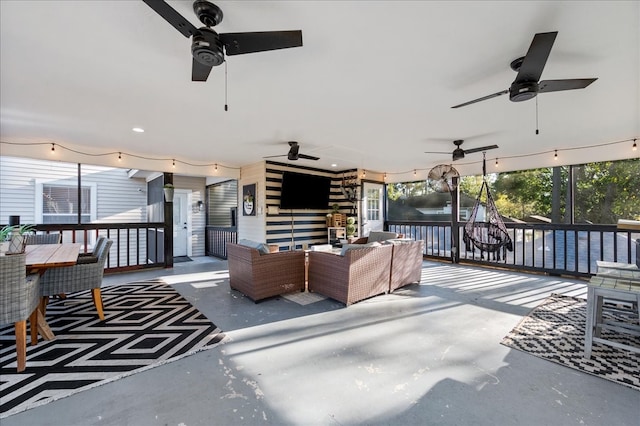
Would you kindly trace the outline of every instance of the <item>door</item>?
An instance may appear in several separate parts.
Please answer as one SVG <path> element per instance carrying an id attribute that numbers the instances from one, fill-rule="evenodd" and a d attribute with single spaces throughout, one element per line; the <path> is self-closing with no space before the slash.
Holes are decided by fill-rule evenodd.
<path id="1" fill-rule="evenodd" d="M 191 191 L 185 190 L 180 190 L 176 189 L 174 194 L 173 209 L 173 251 L 174 257 L 183 256 L 189 256 L 191 253 L 189 241 L 191 232 L 191 221 L 189 205 L 191 196 Z"/>
<path id="2" fill-rule="evenodd" d="M 382 184 L 366 182 L 363 185 L 363 227 L 362 225 L 363 236 L 368 236 L 371 231 L 383 231 L 384 223 L 383 200 L 383 190 L 384 186 Z"/>

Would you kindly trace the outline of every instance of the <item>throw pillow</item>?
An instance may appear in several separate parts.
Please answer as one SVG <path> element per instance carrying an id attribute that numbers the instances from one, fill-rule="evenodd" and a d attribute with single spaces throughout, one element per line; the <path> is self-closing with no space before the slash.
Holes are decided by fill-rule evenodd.
<path id="1" fill-rule="evenodd" d="M 252 248 L 257 249 L 261 255 L 264 254 L 269 254 L 269 248 L 267 244 L 258 242 L 256 241 L 246 239 L 242 239 L 238 241 L 238 244 L 241 245 Z"/>

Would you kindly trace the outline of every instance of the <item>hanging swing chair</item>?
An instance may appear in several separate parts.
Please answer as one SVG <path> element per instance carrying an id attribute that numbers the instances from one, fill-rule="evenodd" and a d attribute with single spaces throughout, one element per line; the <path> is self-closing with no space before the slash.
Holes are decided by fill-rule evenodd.
<path id="1" fill-rule="evenodd" d="M 484 253 L 493 254 L 493 260 L 501 261 L 500 253 L 502 250 L 502 259 L 506 259 L 506 250 L 513 251 L 513 245 L 512 240 L 507 231 L 506 227 L 499 214 L 486 181 L 486 159 L 483 159 L 483 182 L 475 203 L 469 220 L 464 227 L 463 238 L 466 250 L 474 252 L 476 248 L 480 250 L 481 259 L 484 259 Z M 486 207 L 483 215 L 482 212 L 482 203 L 483 193 L 485 193 L 486 201 Z M 487 260 L 491 257 L 488 255 Z"/>

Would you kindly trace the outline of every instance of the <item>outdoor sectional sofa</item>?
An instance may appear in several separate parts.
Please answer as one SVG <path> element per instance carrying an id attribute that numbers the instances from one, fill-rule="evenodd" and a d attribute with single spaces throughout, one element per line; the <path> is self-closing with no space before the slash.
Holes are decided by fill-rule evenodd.
<path id="1" fill-rule="evenodd" d="M 324 251 L 309 250 L 306 262 L 309 291 L 315 292 L 339 301 L 348 306 L 359 301 L 381 294 L 388 293 L 408 284 L 420 282 L 423 256 L 423 241 L 393 238 L 392 239 L 365 243 L 344 245 L 340 254 Z M 305 291 L 305 251 L 290 251 L 271 253 L 266 244 L 242 239 L 238 244 L 227 243 L 230 287 L 241 292 L 251 299 L 255 301 L 295 291 Z M 396 237 L 396 234 L 382 233 L 386 237 Z"/>
<path id="2" fill-rule="evenodd" d="M 323 252 L 309 252 L 309 290 L 325 295 L 348 305 L 380 294 L 392 292 L 399 288 L 412 283 L 419 283 L 421 279 L 424 241 L 394 238 L 389 240 L 377 241 L 360 244 L 351 244 L 344 246 L 341 255 Z"/>

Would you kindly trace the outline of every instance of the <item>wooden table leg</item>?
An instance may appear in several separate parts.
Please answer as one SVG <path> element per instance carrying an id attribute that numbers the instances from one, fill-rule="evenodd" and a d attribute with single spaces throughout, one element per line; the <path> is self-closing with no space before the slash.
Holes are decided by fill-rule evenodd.
<path id="1" fill-rule="evenodd" d="M 46 340 L 54 340 L 55 336 L 45 319 L 45 318 L 41 310 L 38 309 L 37 324 L 38 331 L 41 336 Z"/>

